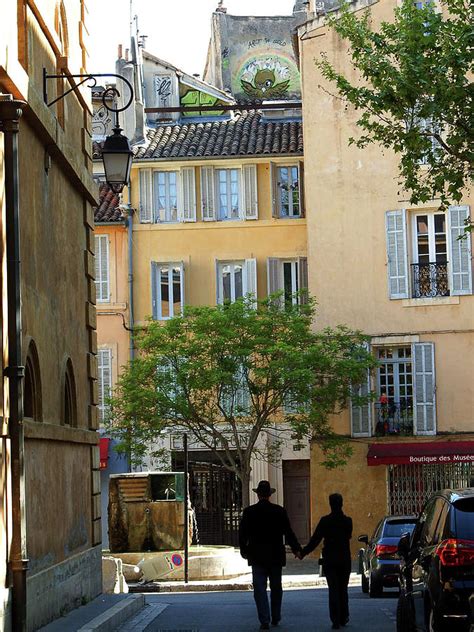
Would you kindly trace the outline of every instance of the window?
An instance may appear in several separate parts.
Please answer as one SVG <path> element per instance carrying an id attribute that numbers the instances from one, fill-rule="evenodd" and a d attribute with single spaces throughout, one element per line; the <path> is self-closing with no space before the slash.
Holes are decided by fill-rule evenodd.
<path id="1" fill-rule="evenodd" d="M 251 404 L 249 391 L 244 368 L 240 368 L 236 373 L 234 383 L 222 389 L 221 398 L 221 405 L 227 417 L 237 417 L 248 416 Z"/>
<path id="2" fill-rule="evenodd" d="M 98 389 L 99 393 L 98 398 L 99 421 L 102 423 L 105 419 L 108 408 L 106 401 L 111 392 L 112 386 L 112 350 L 109 348 L 98 349 L 97 359 L 98 365 Z"/>
<path id="3" fill-rule="evenodd" d="M 216 169 L 215 171 L 218 189 L 218 217 L 220 220 L 235 219 L 240 219 L 239 198 L 239 187 L 240 185 L 239 170 L 235 169 Z"/>
<path id="4" fill-rule="evenodd" d="M 180 221 L 185 222 L 192 222 L 196 220 L 195 167 L 184 167 L 179 171 L 168 171 L 145 169 L 139 169 L 139 219 L 141 223 L 171 223 Z"/>
<path id="5" fill-rule="evenodd" d="M 298 165 L 271 165 L 273 193 L 273 216 L 281 218 L 304 217 L 303 192 L 303 162 Z"/>
<path id="6" fill-rule="evenodd" d="M 248 259 L 240 261 L 217 262 L 217 303 L 222 304 L 234 301 L 245 296 L 250 293 L 256 296 L 257 279 L 256 278 L 256 259 Z"/>
<path id="7" fill-rule="evenodd" d="M 40 372 L 38 355 L 35 343 L 32 340 L 29 345 L 25 367 L 24 388 L 23 392 L 24 410 L 24 417 L 38 421 L 42 421 L 42 394 Z"/>
<path id="8" fill-rule="evenodd" d="M 385 346 L 377 347 L 374 352 L 379 363 L 376 373 L 375 402 L 357 402 L 357 396 L 366 398 L 371 391 L 370 372 L 367 373 L 367 380 L 354 391 L 351 406 L 351 416 L 352 436 L 419 435 L 436 435 L 436 393 L 434 347 L 434 343 L 424 342 L 405 346 L 395 347 Z"/>
<path id="9" fill-rule="evenodd" d="M 267 278 L 268 294 L 272 294 L 278 292 L 283 292 L 284 300 L 285 304 L 305 303 L 308 297 L 303 294 L 299 296 L 296 294 L 301 290 L 307 290 L 308 284 L 307 257 L 300 257 L 295 259 L 287 259 L 269 258 L 267 261 Z"/>
<path id="10" fill-rule="evenodd" d="M 109 263 L 109 235 L 95 235 L 95 273 L 96 297 L 98 302 L 110 302 L 110 286 Z"/>
<path id="11" fill-rule="evenodd" d="M 444 297 L 442 296 L 472 294 L 471 235 L 458 239 L 465 235 L 465 221 L 469 216 L 469 206 L 452 206 L 444 213 L 436 211 L 413 212 L 408 223 L 406 210 L 387 211 L 386 216 L 387 266 L 389 295 L 390 299 Z M 411 230 L 411 250 L 407 236 L 407 225 Z M 412 264 L 408 265 L 410 253 Z"/>
<path id="12" fill-rule="evenodd" d="M 439 158 L 443 151 L 437 139 L 430 135 L 426 137 L 425 150 L 419 162 L 420 165 L 427 165 L 434 157 L 435 161 Z M 415 124 L 419 131 L 420 135 L 439 133 L 440 129 L 439 125 L 433 123 L 432 118 L 421 118 L 416 121 Z"/>
<path id="13" fill-rule="evenodd" d="M 157 320 L 165 320 L 182 314 L 184 305 L 184 268 L 183 263 L 158 263 L 152 262 L 152 308 L 153 318 Z"/>

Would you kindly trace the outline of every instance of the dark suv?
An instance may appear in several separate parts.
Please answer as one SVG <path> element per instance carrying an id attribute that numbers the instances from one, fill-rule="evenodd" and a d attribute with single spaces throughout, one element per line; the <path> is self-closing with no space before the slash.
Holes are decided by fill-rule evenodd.
<path id="1" fill-rule="evenodd" d="M 436 632 L 460 630 L 468 632 L 472 618 L 468 599 L 474 594 L 474 488 L 459 490 L 444 490 L 436 493 L 427 501 L 411 536 L 406 533 L 400 540 L 398 549 L 401 558 L 400 573 L 400 593 L 397 610 L 397 632 L 412 632 L 419 631 Z"/>

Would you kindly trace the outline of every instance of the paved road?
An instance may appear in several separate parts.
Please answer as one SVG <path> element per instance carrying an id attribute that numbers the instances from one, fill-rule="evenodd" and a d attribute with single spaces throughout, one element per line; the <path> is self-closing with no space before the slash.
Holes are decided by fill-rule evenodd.
<path id="1" fill-rule="evenodd" d="M 146 595 L 148 605 L 137 620 L 130 621 L 120 629 L 127 632 L 247 632 L 258 631 L 259 625 L 251 592 L 230 592 L 160 594 Z M 282 621 L 277 628 L 270 628 L 278 632 L 329 632 L 331 627 L 328 615 L 326 588 L 285 590 Z M 382 599 L 370 599 L 361 593 L 360 587 L 352 587 L 350 591 L 350 604 L 351 620 L 346 628 L 347 632 L 395 632 L 396 593 L 386 593 Z"/>

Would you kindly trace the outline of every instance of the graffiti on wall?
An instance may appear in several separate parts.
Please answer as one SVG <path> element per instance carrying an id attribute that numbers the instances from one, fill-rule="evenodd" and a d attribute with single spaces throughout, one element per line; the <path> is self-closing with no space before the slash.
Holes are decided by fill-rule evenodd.
<path id="1" fill-rule="evenodd" d="M 172 78 L 171 74 L 156 74 L 154 77 L 155 101 L 156 107 L 169 107 L 172 105 L 171 102 L 173 87 L 172 89 Z"/>
<path id="2" fill-rule="evenodd" d="M 92 119 L 92 133 L 93 137 L 105 137 L 111 133 L 112 125 L 112 121 L 111 114 L 103 105 L 99 107 L 94 107 Z"/>
<path id="3" fill-rule="evenodd" d="M 181 85 L 180 88 L 180 102 L 182 106 L 190 107 L 191 106 L 213 106 L 222 104 L 222 101 L 218 100 L 216 97 L 201 91 Z M 183 117 L 194 117 L 202 115 L 219 115 L 224 113 L 220 111 L 204 112 L 199 112 L 199 110 L 191 110 L 183 113 Z"/>

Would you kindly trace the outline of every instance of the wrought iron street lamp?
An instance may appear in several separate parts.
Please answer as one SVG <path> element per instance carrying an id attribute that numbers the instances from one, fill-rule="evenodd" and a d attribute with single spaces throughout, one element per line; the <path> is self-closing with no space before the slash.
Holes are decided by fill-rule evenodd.
<path id="1" fill-rule="evenodd" d="M 64 75 L 49 75 L 43 68 L 43 90 L 44 100 L 48 107 L 57 102 L 86 82 L 90 82 L 87 86 L 91 88 L 96 86 L 98 77 L 117 77 L 126 84 L 130 93 L 128 101 L 120 108 L 111 106 L 106 100 L 111 96 L 120 96 L 119 91 L 114 87 L 110 87 L 103 91 L 101 96 L 104 107 L 115 114 L 115 125 L 113 129 L 113 134 L 107 137 L 102 148 L 102 155 L 106 180 L 112 190 L 116 193 L 120 193 L 129 181 L 133 155 L 129 140 L 122 132 L 119 123 L 118 114 L 128 108 L 133 100 L 133 88 L 129 81 L 121 75 L 111 74 Z M 47 88 L 47 80 L 59 78 L 82 79 L 71 88 L 48 103 Z"/>

